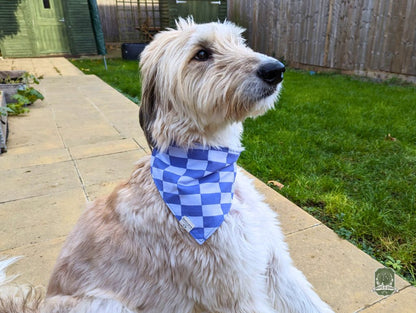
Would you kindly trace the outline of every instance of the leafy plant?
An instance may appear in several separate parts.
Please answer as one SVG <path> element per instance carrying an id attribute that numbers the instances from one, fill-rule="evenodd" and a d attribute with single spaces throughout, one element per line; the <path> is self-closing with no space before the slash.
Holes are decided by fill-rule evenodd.
<path id="1" fill-rule="evenodd" d="M 26 72 L 21 78 L 21 79 L 25 84 L 17 90 L 17 93 L 11 97 L 17 102 L 13 103 L 10 103 L 7 105 L 10 110 L 7 111 L 12 115 L 23 114 L 29 112 L 29 109 L 25 107 L 39 99 L 43 101 L 44 97 L 38 90 L 28 85 L 33 84 L 39 84 L 39 79 L 33 75 Z"/>
<path id="2" fill-rule="evenodd" d="M 13 75 L 17 75 L 22 74 L 19 76 L 12 76 L 8 75 L 5 77 L 0 77 L 0 84 L 30 84 L 39 84 L 39 80 L 43 78 L 43 76 L 36 77 L 36 76 L 27 72 L 21 71 L 16 71 L 17 73 Z"/>
<path id="3" fill-rule="evenodd" d="M 17 100 L 19 102 L 24 102 L 24 104 L 29 104 L 34 103 L 37 99 L 43 100 L 44 96 L 37 90 L 32 87 L 27 87 L 26 85 L 26 87 L 19 89 L 16 95 L 12 97 Z"/>
<path id="4" fill-rule="evenodd" d="M 409 272 L 408 279 L 413 286 L 416 286 L 416 276 L 415 272 L 413 268 L 409 268 L 408 271 Z"/>
<path id="5" fill-rule="evenodd" d="M 7 105 L 10 110 L 9 113 L 11 115 L 17 115 L 27 113 L 29 112 L 29 109 L 22 104 L 20 103 L 11 103 Z"/>
<path id="6" fill-rule="evenodd" d="M 387 260 L 385 261 L 385 265 L 388 266 L 392 267 L 395 271 L 400 272 L 403 267 L 402 263 L 401 265 L 401 260 L 396 260 L 392 257 L 391 256 L 387 256 Z"/>
<path id="7" fill-rule="evenodd" d="M 21 77 L 22 81 L 26 84 L 28 85 L 33 84 L 39 84 L 39 80 L 43 78 L 43 76 L 41 76 L 37 77 L 32 74 L 25 72 Z"/>
<path id="8" fill-rule="evenodd" d="M 353 232 L 343 227 L 342 227 L 338 229 L 335 229 L 335 232 L 342 238 L 347 239 L 345 240 L 350 240 L 353 234 Z"/>
<path id="9" fill-rule="evenodd" d="M 16 78 L 9 75 L 6 75 L 8 76 L 1 78 L 0 76 L 0 84 L 21 84 L 23 81 L 23 77 L 21 76 Z"/>
<path id="10" fill-rule="evenodd" d="M 8 107 L 0 107 L 0 116 L 6 116 L 7 114 L 12 112 L 12 109 Z"/>

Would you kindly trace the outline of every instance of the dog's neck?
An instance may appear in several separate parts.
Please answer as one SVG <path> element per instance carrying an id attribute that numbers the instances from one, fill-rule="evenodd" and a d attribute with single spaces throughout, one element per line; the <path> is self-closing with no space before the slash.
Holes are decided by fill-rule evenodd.
<path id="1" fill-rule="evenodd" d="M 233 123 L 224 128 L 219 129 L 214 132 L 210 134 L 204 134 L 200 140 L 204 142 L 203 144 L 207 146 L 214 147 L 226 147 L 232 150 L 238 150 L 242 149 L 241 138 L 243 128 L 241 123 Z"/>
<path id="2" fill-rule="evenodd" d="M 199 144 L 206 147 L 226 147 L 232 150 L 242 150 L 241 137 L 243 128 L 241 122 L 230 123 L 222 127 L 207 127 L 203 129 L 192 129 L 192 127 L 185 127 L 182 125 L 177 121 L 171 122 L 167 128 L 165 123 L 163 127 L 158 127 L 154 124 L 153 133 L 156 142 L 156 147 L 162 151 L 166 151 L 169 146 L 173 144 L 185 148 L 190 148 L 196 144 Z"/>

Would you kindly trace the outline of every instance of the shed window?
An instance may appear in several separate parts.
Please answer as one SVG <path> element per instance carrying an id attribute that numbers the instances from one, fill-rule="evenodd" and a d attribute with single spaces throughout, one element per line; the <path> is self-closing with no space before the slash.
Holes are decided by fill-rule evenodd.
<path id="1" fill-rule="evenodd" d="M 43 0 L 43 5 L 45 9 L 50 9 L 51 8 L 50 5 L 50 1 L 48 0 Z"/>

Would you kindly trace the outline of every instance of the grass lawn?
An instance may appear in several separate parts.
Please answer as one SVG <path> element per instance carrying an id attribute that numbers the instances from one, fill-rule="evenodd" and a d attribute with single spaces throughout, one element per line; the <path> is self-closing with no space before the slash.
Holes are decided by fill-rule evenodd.
<path id="1" fill-rule="evenodd" d="M 290 70 L 285 73 L 284 88 L 278 105 L 264 116 L 246 121 L 243 141 L 246 148 L 239 160 L 239 164 L 264 182 L 275 180 L 285 185 L 279 192 L 332 228 L 342 237 L 350 241 L 415 284 L 416 254 L 416 87 L 401 85 L 397 83 L 376 83 L 368 80 L 333 74 L 311 74 L 307 72 Z M 104 71 L 101 61 L 72 61 L 86 73 L 94 73 L 119 90 L 137 99 L 141 93 L 136 61 L 109 60 L 109 72 Z"/>

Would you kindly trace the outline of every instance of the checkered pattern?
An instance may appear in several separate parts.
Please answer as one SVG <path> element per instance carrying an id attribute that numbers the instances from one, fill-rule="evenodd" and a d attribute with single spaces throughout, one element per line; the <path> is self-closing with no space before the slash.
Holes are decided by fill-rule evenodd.
<path id="1" fill-rule="evenodd" d="M 204 148 L 200 146 L 190 149 L 185 149 L 170 145 L 166 153 L 162 153 L 155 148 L 152 153 L 151 164 L 151 171 L 153 179 L 164 201 L 183 227 L 188 231 L 199 244 L 203 244 L 220 226 L 224 220 L 224 216 L 230 211 L 233 194 L 233 187 L 236 175 L 236 163 L 241 151 L 232 151 L 227 148 Z"/>

